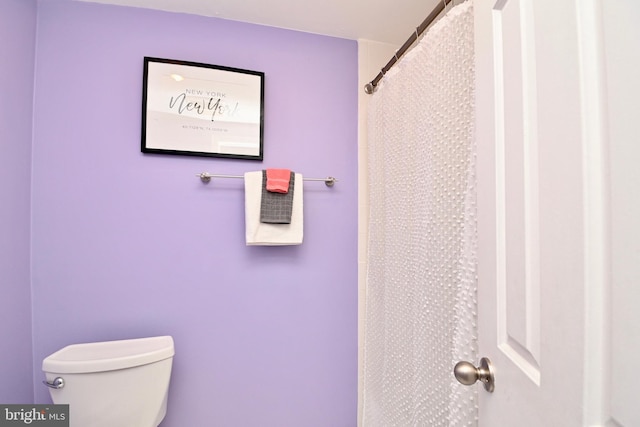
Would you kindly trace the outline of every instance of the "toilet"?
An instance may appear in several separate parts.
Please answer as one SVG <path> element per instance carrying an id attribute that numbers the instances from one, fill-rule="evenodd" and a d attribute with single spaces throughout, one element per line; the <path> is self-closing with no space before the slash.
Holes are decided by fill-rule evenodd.
<path id="1" fill-rule="evenodd" d="M 165 416 L 170 378 L 174 353 L 174 342 L 170 335 L 145 338 L 77 344 L 67 346 L 43 359 L 42 368 L 46 377 L 45 385 L 49 387 L 49 391 L 54 404 L 68 404 L 70 427 L 157 427 Z"/>

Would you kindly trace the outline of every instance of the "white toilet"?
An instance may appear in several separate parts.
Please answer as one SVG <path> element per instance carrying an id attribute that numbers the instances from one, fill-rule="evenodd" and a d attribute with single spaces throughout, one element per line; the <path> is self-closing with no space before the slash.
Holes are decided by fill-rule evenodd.
<path id="1" fill-rule="evenodd" d="M 174 344 L 171 335 L 147 338 L 79 344 L 67 346 L 45 358 L 42 365 L 46 378 L 45 383 L 48 387 L 54 404 L 69 404 L 70 427 L 157 427 L 166 414 L 167 399 L 174 352 Z"/>

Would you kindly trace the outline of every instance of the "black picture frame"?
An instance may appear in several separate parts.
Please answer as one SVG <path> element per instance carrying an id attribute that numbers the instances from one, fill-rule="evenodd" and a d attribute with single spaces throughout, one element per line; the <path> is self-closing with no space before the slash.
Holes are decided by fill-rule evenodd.
<path id="1" fill-rule="evenodd" d="M 263 161 L 264 109 L 264 73 L 260 72 L 229 67 L 185 61 L 150 57 L 144 57 L 141 151 L 147 153 L 230 158 Z"/>

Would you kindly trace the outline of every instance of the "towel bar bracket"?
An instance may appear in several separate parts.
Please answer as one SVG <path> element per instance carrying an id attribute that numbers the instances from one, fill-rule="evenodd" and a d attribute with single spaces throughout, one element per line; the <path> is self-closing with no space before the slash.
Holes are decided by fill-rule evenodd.
<path id="1" fill-rule="evenodd" d="M 333 187 L 333 186 L 337 180 L 336 178 L 330 176 L 325 179 L 324 180 L 325 184 L 329 187 Z"/>

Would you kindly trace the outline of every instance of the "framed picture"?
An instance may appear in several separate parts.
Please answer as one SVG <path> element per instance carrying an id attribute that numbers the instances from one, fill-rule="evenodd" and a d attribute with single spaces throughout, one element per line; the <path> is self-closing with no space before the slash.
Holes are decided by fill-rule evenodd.
<path id="1" fill-rule="evenodd" d="M 142 131 L 141 150 L 145 153 L 151 153 L 263 160 L 264 100 L 264 73 L 221 66 L 157 58 L 144 57 L 142 109 Z"/>

